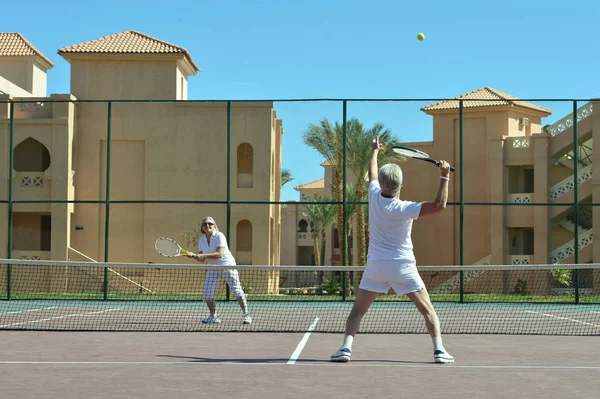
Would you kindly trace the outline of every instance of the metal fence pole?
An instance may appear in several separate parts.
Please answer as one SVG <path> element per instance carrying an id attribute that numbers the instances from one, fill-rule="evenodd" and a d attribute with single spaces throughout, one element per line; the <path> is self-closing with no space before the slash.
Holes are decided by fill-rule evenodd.
<path id="1" fill-rule="evenodd" d="M 112 103 L 110 100 L 107 105 L 107 128 L 106 173 L 105 202 L 105 231 L 104 238 L 105 242 L 104 249 L 104 262 L 108 262 L 109 256 L 110 217 L 110 195 L 111 173 L 111 164 L 112 118 Z M 108 267 L 104 267 L 104 279 L 103 296 L 104 300 L 108 299 L 109 287 L 109 272 Z"/>
<path id="2" fill-rule="evenodd" d="M 578 185 L 579 187 L 578 170 L 579 157 L 578 135 L 578 126 L 577 103 L 576 99 L 573 103 L 573 142 L 574 154 L 573 158 L 574 168 L 574 202 L 575 212 L 574 221 L 575 225 L 574 238 L 574 263 L 579 264 L 579 213 L 580 211 Z M 575 297 L 575 302 L 577 305 L 580 301 L 580 276 L 579 269 L 574 269 Z"/>
<path id="3" fill-rule="evenodd" d="M 13 180 L 14 158 L 14 107 L 15 105 L 11 100 L 10 105 L 9 145 L 8 148 L 9 152 L 8 189 L 8 211 L 7 252 L 7 258 L 12 260 L 12 249 L 13 209 Z M 10 300 L 12 296 L 12 266 L 10 263 L 7 267 L 7 299 Z"/>
<path id="4" fill-rule="evenodd" d="M 227 129 L 226 134 L 227 168 L 227 189 L 226 226 L 226 239 L 231 247 L 230 237 L 231 225 L 231 111 L 232 113 L 231 105 L 231 101 L 227 101 Z M 226 301 L 230 301 L 230 289 L 227 283 L 226 286 Z"/>
<path id="5" fill-rule="evenodd" d="M 347 101 L 343 100 L 343 119 L 342 123 L 343 141 L 343 158 L 342 183 L 343 187 L 342 194 L 343 209 L 342 237 L 341 249 L 342 253 L 342 265 L 347 266 L 347 244 L 348 240 L 347 233 L 347 208 L 346 204 L 347 198 L 346 199 L 347 191 L 347 125 Z M 347 274 L 345 271 L 342 275 L 342 301 L 345 301 L 347 297 Z"/>
<path id="6" fill-rule="evenodd" d="M 460 206 L 459 223 L 460 227 L 459 254 L 459 262 L 461 266 L 464 265 L 464 187 L 464 114 L 464 105 L 463 100 L 459 100 L 459 152 L 460 196 Z M 460 270 L 460 302 L 464 303 L 464 271 Z"/>

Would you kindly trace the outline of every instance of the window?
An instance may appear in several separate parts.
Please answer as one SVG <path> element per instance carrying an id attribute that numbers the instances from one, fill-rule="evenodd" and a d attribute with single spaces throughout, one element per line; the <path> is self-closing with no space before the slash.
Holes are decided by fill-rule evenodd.
<path id="1" fill-rule="evenodd" d="M 238 146 L 237 153 L 237 188 L 253 188 L 253 147 L 248 143 L 243 143 Z"/>
<path id="2" fill-rule="evenodd" d="M 527 193 L 534 193 L 534 169 L 530 166 L 509 166 L 507 175 L 508 183 L 508 193 L 512 194 Z"/>
<path id="3" fill-rule="evenodd" d="M 509 243 L 509 255 L 534 255 L 534 230 L 531 228 L 512 228 L 508 229 Z"/>
<path id="4" fill-rule="evenodd" d="M 42 172 L 49 168 L 50 164 L 50 154 L 47 148 L 40 142 L 30 137 L 17 145 L 14 150 L 14 170 L 18 172 Z"/>
<path id="5" fill-rule="evenodd" d="M 303 219 L 299 221 L 298 226 L 298 232 L 308 232 L 308 222 L 305 220 Z"/>
<path id="6" fill-rule="evenodd" d="M 236 228 L 236 260 L 238 264 L 248 265 L 252 264 L 253 233 L 252 223 L 248 220 L 245 219 L 238 222 Z"/>

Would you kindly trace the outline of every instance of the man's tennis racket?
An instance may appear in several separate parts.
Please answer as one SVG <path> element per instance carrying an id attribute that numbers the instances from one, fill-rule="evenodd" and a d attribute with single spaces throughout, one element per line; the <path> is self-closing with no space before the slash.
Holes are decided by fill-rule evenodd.
<path id="1" fill-rule="evenodd" d="M 181 248 L 179 244 L 173 240 L 165 237 L 160 237 L 162 238 L 158 238 L 155 244 L 155 248 L 157 252 L 166 257 L 170 257 L 187 256 L 191 254 L 182 248 Z"/>
<path id="2" fill-rule="evenodd" d="M 413 148 L 401 146 L 392 146 L 392 151 L 402 156 L 409 158 L 419 159 L 425 161 L 435 164 L 437 166 L 439 166 L 440 162 L 431 158 L 430 158 L 428 154 L 422 151 Z M 451 172 L 455 170 L 455 168 L 451 166 L 450 168 Z"/>

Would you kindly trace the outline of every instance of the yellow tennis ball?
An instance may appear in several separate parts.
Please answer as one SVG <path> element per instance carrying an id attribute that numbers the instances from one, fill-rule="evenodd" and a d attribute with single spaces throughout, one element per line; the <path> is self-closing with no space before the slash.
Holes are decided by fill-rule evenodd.
<path id="1" fill-rule="evenodd" d="M 419 41 L 423 41 L 425 39 L 425 35 L 422 33 L 418 33 L 417 38 Z"/>

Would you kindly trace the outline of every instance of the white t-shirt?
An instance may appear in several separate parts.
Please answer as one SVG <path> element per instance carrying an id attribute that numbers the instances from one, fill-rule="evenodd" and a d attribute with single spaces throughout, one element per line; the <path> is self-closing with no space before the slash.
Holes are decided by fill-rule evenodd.
<path id="1" fill-rule="evenodd" d="M 226 238 L 224 234 L 220 232 L 214 231 L 209 244 L 205 234 L 201 236 L 198 243 L 200 251 L 204 254 L 210 253 L 217 252 L 219 247 L 224 247 L 225 249 L 222 257 L 217 259 L 206 259 L 209 265 L 228 266 L 232 266 L 236 265 L 236 262 L 228 247 Z"/>
<path id="2" fill-rule="evenodd" d="M 369 245 L 367 257 L 367 261 L 377 261 L 390 260 L 401 261 L 406 264 L 416 264 L 411 237 L 412 224 L 419 216 L 421 208 L 421 203 L 382 197 L 379 182 L 375 180 L 370 182 L 368 195 L 369 213 Z"/>

